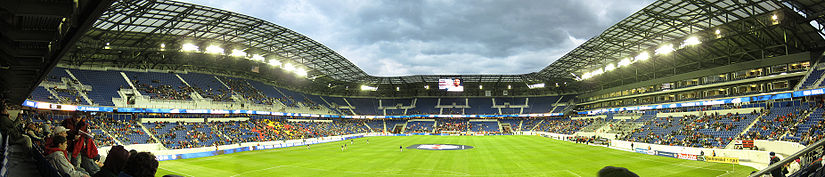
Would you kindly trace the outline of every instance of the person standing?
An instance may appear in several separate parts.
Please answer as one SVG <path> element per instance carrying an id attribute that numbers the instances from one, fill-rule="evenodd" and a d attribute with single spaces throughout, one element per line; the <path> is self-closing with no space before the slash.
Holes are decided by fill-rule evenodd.
<path id="1" fill-rule="evenodd" d="M 399 146 L 400 152 L 403 152 L 403 145 L 401 145 Z"/>
<path id="2" fill-rule="evenodd" d="M 779 167 L 770 171 L 772 177 L 784 177 L 784 174 L 782 174 L 782 166 Z M 774 152 L 770 152 L 770 161 L 769 165 L 774 165 L 772 164 L 777 163 L 781 160 L 779 157 L 778 158 Z"/>

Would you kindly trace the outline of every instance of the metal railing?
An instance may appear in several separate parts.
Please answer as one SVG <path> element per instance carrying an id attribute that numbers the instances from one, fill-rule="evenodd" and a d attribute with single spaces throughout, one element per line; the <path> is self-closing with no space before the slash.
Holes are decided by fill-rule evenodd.
<path id="1" fill-rule="evenodd" d="M 825 148 L 825 139 L 822 139 L 817 142 L 812 144 L 801 150 L 783 159 L 777 163 L 775 163 L 761 170 L 751 174 L 749 177 L 759 177 L 763 175 L 770 175 L 771 171 L 784 166 L 784 164 L 787 164 L 797 159 L 800 159 L 800 167 L 807 167 L 807 165 L 813 162 L 817 159 L 823 156 Z M 799 169 L 801 170 L 796 173 L 803 171 L 803 169 Z"/>

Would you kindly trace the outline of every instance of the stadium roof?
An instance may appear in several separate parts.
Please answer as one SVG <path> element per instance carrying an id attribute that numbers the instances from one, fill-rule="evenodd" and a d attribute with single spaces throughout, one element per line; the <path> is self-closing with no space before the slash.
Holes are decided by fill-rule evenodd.
<path id="1" fill-rule="evenodd" d="M 823 47 L 823 28 L 813 29 L 807 22 L 815 18 L 822 24 L 822 9 L 825 4 L 807 0 L 778 1 L 774 0 L 750 0 L 746 1 L 722 0 L 660 0 L 635 13 L 607 29 L 601 34 L 591 39 L 540 71 L 538 75 L 549 77 L 572 77 L 571 73 L 581 76 L 582 70 L 614 63 L 626 58 L 632 58 L 642 51 L 648 51 L 652 55 L 654 49 L 665 43 L 677 42 L 692 36 L 699 36 L 702 41 L 731 44 L 726 47 L 708 47 L 696 52 L 706 55 L 702 57 L 686 56 L 681 60 L 700 60 L 721 57 L 753 48 L 765 49 L 775 44 L 780 45 L 797 44 L 790 47 L 800 50 L 806 50 Z M 794 19 L 798 14 L 788 8 L 792 5 L 802 7 L 811 8 L 807 19 Z M 783 26 L 771 22 L 771 18 L 781 18 Z"/>
<path id="2" fill-rule="evenodd" d="M 0 88 L 8 102 L 15 104 L 21 104 L 46 76 L 73 44 L 91 27 L 93 23 L 112 2 L 111 0 L 64 0 L 42 1 L 20 0 L 4 0 L 0 5 L 0 51 Z"/>
<path id="3" fill-rule="evenodd" d="M 540 71 L 518 75 L 435 75 L 388 77 L 371 76 L 337 53 L 323 45 L 294 31 L 266 21 L 241 14 L 204 6 L 166 0 L 121 0 L 115 2 L 101 17 L 77 45 L 77 49 L 67 54 L 65 62 L 70 65 L 81 65 L 91 63 L 105 63 L 121 67 L 136 67 L 144 69 L 158 69 L 165 64 L 181 67 L 187 64 L 168 59 L 175 54 L 158 54 L 166 49 L 158 47 L 163 45 L 172 50 L 177 50 L 185 43 L 194 43 L 202 48 L 215 44 L 222 46 L 224 50 L 241 49 L 250 54 L 261 54 L 267 59 L 276 59 L 285 63 L 294 63 L 307 68 L 309 77 L 314 78 L 325 77 L 337 81 L 370 84 L 405 84 L 427 82 L 437 82 L 438 78 L 453 77 L 463 78 L 467 82 L 551 82 L 570 81 L 583 70 L 628 57 L 643 49 L 655 47 L 665 41 L 679 40 L 691 35 L 708 36 L 708 30 L 723 29 L 728 34 L 748 33 L 748 29 L 725 25 L 769 13 L 784 12 L 788 16 L 799 16 L 787 8 L 792 5 L 808 8 L 819 15 L 811 15 L 811 19 L 822 19 L 821 14 L 822 3 L 817 4 L 810 0 L 788 1 L 764 0 L 735 1 L 729 0 L 714 1 L 706 0 L 660 0 L 635 13 L 580 46 Z M 802 51 L 821 46 L 822 36 L 804 32 L 814 30 L 809 26 L 804 29 L 788 26 L 793 42 L 774 37 L 780 30 L 772 30 L 770 40 L 752 39 L 742 43 L 731 37 L 711 40 L 729 40 L 737 45 L 732 47 L 748 48 L 745 45 L 758 47 L 779 42 L 784 44 L 801 41 L 799 47 Z M 723 56 L 733 51 L 709 48 L 695 53 Z"/>

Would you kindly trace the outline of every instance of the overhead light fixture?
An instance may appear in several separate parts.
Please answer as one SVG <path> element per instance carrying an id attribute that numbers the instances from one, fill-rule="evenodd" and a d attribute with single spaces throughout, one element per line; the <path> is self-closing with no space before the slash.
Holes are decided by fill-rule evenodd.
<path id="1" fill-rule="evenodd" d="M 110 44 L 111 43 L 107 42 L 104 47 L 104 49 L 111 49 Z"/>
<path id="2" fill-rule="evenodd" d="M 279 61 L 275 59 L 270 59 L 268 63 L 273 66 L 280 67 L 282 63 Z"/>
<path id="3" fill-rule="evenodd" d="M 299 76 L 306 77 L 307 75 L 307 71 L 305 69 L 301 68 L 296 68 L 294 72 Z"/>
<path id="4" fill-rule="evenodd" d="M 663 45 L 654 51 L 656 55 L 661 55 L 668 54 L 674 51 L 676 49 L 674 49 L 672 44 L 665 44 L 667 45 Z"/>
<path id="5" fill-rule="evenodd" d="M 361 85 L 361 88 L 359 88 L 363 91 L 375 91 L 379 88 L 365 85 Z"/>
<path id="6" fill-rule="evenodd" d="M 620 67 L 627 66 L 631 64 L 631 60 L 629 58 L 625 58 L 618 62 L 618 66 Z"/>
<path id="7" fill-rule="evenodd" d="M 197 52 L 199 49 L 199 47 L 191 43 L 185 43 L 181 46 L 181 50 L 184 52 Z"/>
<path id="8" fill-rule="evenodd" d="M 698 37 L 694 36 L 693 36 L 686 39 L 681 46 L 681 47 L 690 46 L 701 44 L 701 42 Z"/>
<path id="9" fill-rule="evenodd" d="M 224 54 L 224 49 L 216 45 L 209 45 L 205 50 L 206 53 L 213 54 Z"/>
<path id="10" fill-rule="evenodd" d="M 165 48 L 166 47 L 165 43 L 161 43 L 160 46 L 160 48 Z"/>
<path id="11" fill-rule="evenodd" d="M 424 85 L 425 90 L 429 90 L 430 88 L 430 86 L 428 85 Z"/>
<path id="12" fill-rule="evenodd" d="M 507 89 L 512 89 L 512 87 L 513 86 L 509 85 L 508 84 Z"/>
<path id="13" fill-rule="evenodd" d="M 239 57 L 244 57 L 248 54 L 245 51 L 237 49 L 233 49 L 230 55 L 230 56 Z"/>
<path id="14" fill-rule="evenodd" d="M 258 54 L 253 54 L 251 58 L 252 60 L 259 61 L 263 62 L 265 59 L 262 55 Z"/>
<path id="15" fill-rule="evenodd" d="M 288 71 L 294 71 L 296 69 L 294 65 L 290 63 L 285 63 L 283 68 Z"/>
<path id="16" fill-rule="evenodd" d="M 650 56 L 648 52 L 643 52 L 641 53 L 635 57 L 635 60 L 640 61 L 644 61 L 650 58 Z"/>
<path id="17" fill-rule="evenodd" d="M 717 39 L 722 37 L 721 32 L 721 30 L 717 29 L 716 28 L 715 33 Z"/>
<path id="18" fill-rule="evenodd" d="M 606 72 L 607 71 L 611 71 L 616 69 L 616 66 L 614 64 L 611 63 L 609 64 L 605 67 Z"/>
<path id="19" fill-rule="evenodd" d="M 479 85 L 479 90 L 483 90 L 483 85 Z"/>
<path id="20" fill-rule="evenodd" d="M 396 89 L 396 91 L 400 91 L 400 87 L 396 87 L 395 91 Z"/>

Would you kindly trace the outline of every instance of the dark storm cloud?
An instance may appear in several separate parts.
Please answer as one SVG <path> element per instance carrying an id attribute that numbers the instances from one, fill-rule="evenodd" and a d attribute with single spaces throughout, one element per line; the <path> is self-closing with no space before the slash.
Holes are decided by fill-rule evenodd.
<path id="1" fill-rule="evenodd" d="M 393 76 L 419 74 L 520 74 L 539 71 L 586 40 L 599 34 L 605 29 L 651 3 L 651 0 L 614 0 L 608 1 L 586 0 L 514 0 L 510 1 L 446 0 L 427 0 L 419 1 L 405 0 L 383 1 L 289 1 L 246 0 L 236 1 L 194 1 L 194 3 L 233 11 L 264 19 L 306 35 L 338 52 L 370 75 Z"/>

